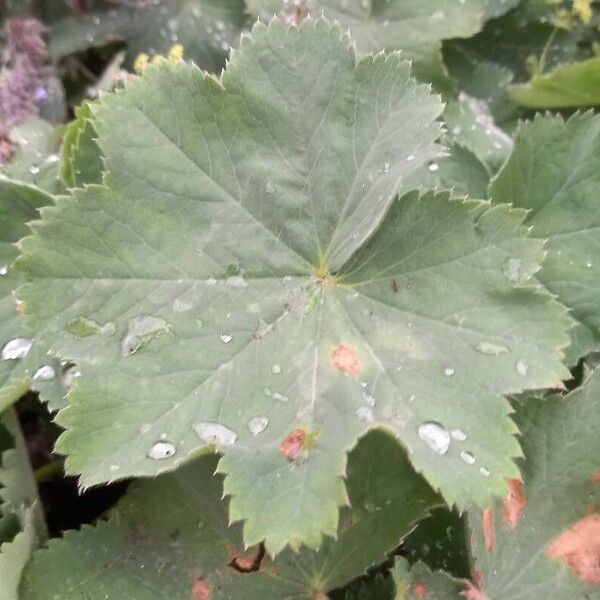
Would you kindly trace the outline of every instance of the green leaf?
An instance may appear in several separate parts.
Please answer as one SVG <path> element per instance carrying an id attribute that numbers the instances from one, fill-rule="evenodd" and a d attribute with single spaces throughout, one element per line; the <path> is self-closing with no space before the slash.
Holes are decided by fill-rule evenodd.
<path id="1" fill-rule="evenodd" d="M 98 146 L 95 141 L 97 135 L 91 121 L 92 117 L 91 103 L 85 102 L 75 109 L 75 120 L 70 123 L 65 132 L 61 161 L 60 176 L 67 187 L 81 187 L 85 184 L 101 183 L 103 170 L 102 157 Z"/>
<path id="2" fill-rule="evenodd" d="M 165 55 L 174 44 L 180 44 L 184 47 L 186 58 L 193 60 L 203 68 L 213 72 L 221 70 L 232 46 L 237 44 L 240 33 L 246 22 L 244 0 L 175 0 L 168 2 L 135 4 L 122 2 L 116 9 L 114 2 L 106 1 L 100 2 L 93 12 L 77 16 L 69 16 L 52 24 L 49 51 L 56 60 L 73 53 L 119 40 L 127 42 L 130 63 L 140 52 Z"/>
<path id="3" fill-rule="evenodd" d="M 46 209 L 32 236 L 24 240 L 20 265 L 34 281 L 21 290 L 33 328 L 55 353 L 79 364 L 82 375 L 58 421 L 67 429 L 57 444 L 71 473 L 81 473 L 84 486 L 132 476 L 153 476 L 185 462 L 191 454 L 219 447 L 232 521 L 243 520 L 246 543 L 264 540 L 274 554 L 290 542 L 319 546 L 323 532 L 333 536 L 346 492 L 343 483 L 347 453 L 367 430 L 384 426 L 409 449 L 414 466 L 451 501 L 462 507 L 505 492 L 505 478 L 517 475 L 512 458 L 520 453 L 502 393 L 552 385 L 570 373 L 560 362 L 569 322 L 563 307 L 536 285 L 526 283 L 543 258 L 542 242 L 526 238 L 525 211 L 451 199 L 446 195 L 404 194 L 408 175 L 437 154 L 439 102 L 409 78 L 409 66 L 396 54 L 356 59 L 347 37 L 321 19 L 288 30 L 277 22 L 257 26 L 234 55 L 221 84 L 190 64 L 151 66 L 121 93 L 106 96 L 96 110 L 96 127 L 107 168 L 106 187 L 90 186 Z M 519 264 L 522 281 L 506 275 L 507 265 Z M 451 441 L 450 430 L 464 430 L 467 441 Z"/>
<path id="4" fill-rule="evenodd" d="M 490 175 L 484 164 L 469 150 L 455 143 L 448 148 L 447 155 L 423 167 L 413 174 L 409 176 L 408 181 L 416 189 L 423 191 L 434 189 L 453 189 L 453 195 L 460 196 L 469 196 L 482 199 L 487 198 Z"/>
<path id="5" fill-rule="evenodd" d="M 424 563 L 418 563 L 410 567 L 406 560 L 397 558 L 392 574 L 396 585 L 396 600 L 462 600 L 466 597 L 462 593 L 467 585 L 466 582 L 454 578 L 442 571 L 432 572 Z M 483 600 L 485 599 L 473 598 L 473 600 Z"/>
<path id="6" fill-rule="evenodd" d="M 336 540 L 328 538 L 318 553 L 305 549 L 298 554 L 288 549 L 274 561 L 262 556 L 262 550 L 256 547 L 244 551 L 240 525 L 228 526 L 227 507 L 222 498 L 222 479 L 213 476 L 217 457 L 204 457 L 171 474 L 133 484 L 106 524 L 66 534 L 63 540 L 51 541 L 48 549 L 36 554 L 24 578 L 22 600 L 39 599 L 49 589 L 64 600 L 76 599 L 83 585 L 90 599 L 110 597 L 118 593 L 132 600 L 155 598 L 157 593 L 172 600 L 188 600 L 194 582 L 200 577 L 212 592 L 211 599 L 226 598 L 317 598 L 360 575 L 368 568 L 386 559 L 386 553 L 393 549 L 416 520 L 423 517 L 431 505 L 440 501 L 420 476 L 414 473 L 404 451 L 389 437 L 381 433 L 372 433 L 364 439 L 349 457 L 348 488 L 353 508 L 343 509 L 341 526 Z M 257 571 L 243 574 L 235 570 L 232 563 L 249 570 L 254 558 Z M 65 560 L 70 566 L 69 577 L 64 576 Z"/>
<path id="7" fill-rule="evenodd" d="M 305 12 L 317 16 L 323 15 L 333 21 L 337 21 L 344 30 L 348 29 L 360 54 L 385 50 L 402 50 L 405 58 L 414 62 L 414 75 L 421 81 L 433 82 L 438 91 L 449 92 L 453 87 L 447 76 L 441 55 L 441 39 L 468 37 L 481 30 L 485 8 L 502 5 L 499 0 L 464 0 L 460 2 L 452 0 L 355 0 L 313 0 L 305 3 Z M 274 14 L 282 16 L 293 15 L 297 8 L 295 4 L 276 0 L 248 0 L 248 10 L 268 23 Z"/>
<path id="8" fill-rule="evenodd" d="M 533 236 L 547 239 L 548 256 L 537 278 L 568 307 L 577 324 L 572 333 L 572 346 L 568 351 L 568 363 L 572 364 L 589 351 L 600 348 L 600 265 L 595 247 L 600 241 L 599 199 L 600 189 L 600 173 L 597 168 L 600 151 L 600 118 L 589 113 L 574 116 L 566 122 L 560 117 L 538 116 L 533 122 L 523 124 L 517 135 L 513 154 L 491 187 L 490 192 L 495 202 L 511 202 L 515 205 L 529 210 L 527 224 L 533 228 Z"/>
<path id="9" fill-rule="evenodd" d="M 18 313 L 14 290 L 25 281 L 21 273 L 16 272 L 10 267 L 19 253 L 15 245 L 28 231 L 27 223 L 39 217 L 38 209 L 53 202 L 52 197 L 34 186 L 0 178 L 0 320 L 2 335 L 0 342 L 0 413 L 32 387 L 41 393 L 51 404 L 52 409 L 59 408 L 62 404 L 63 391 L 58 377 L 60 366 L 58 361 L 48 357 L 46 350 L 33 342 L 31 333 L 24 320 Z M 50 378 L 52 371 L 55 376 Z"/>
<path id="10" fill-rule="evenodd" d="M 522 487 L 515 482 L 512 497 L 486 511 L 486 526 L 482 524 L 483 514 L 476 510 L 468 515 L 472 529 L 476 569 L 481 573 L 480 586 L 484 595 L 495 600 L 518 598 L 532 600 L 546 597 L 558 600 L 570 600 L 574 598 L 597 598 L 599 573 L 597 564 L 600 515 L 600 486 L 598 482 L 599 426 L 600 371 L 596 369 L 584 385 L 565 397 L 554 396 L 546 400 L 526 402 L 519 406 L 515 417 L 522 434 L 522 443 L 525 457 L 521 465 L 523 480 Z"/>
<path id="11" fill-rule="evenodd" d="M 595 57 L 584 61 L 571 64 L 564 64 L 547 73 L 534 75 L 526 84 L 513 85 L 509 89 L 510 98 L 520 105 L 531 108 L 559 108 L 597 106 L 600 104 L 600 57 Z"/>
<path id="12" fill-rule="evenodd" d="M 0 427 L 11 433 L 13 447 L 3 451 L 0 457 L 0 524 L 10 519 L 14 520 L 17 530 L 14 535 L 0 538 L 0 600 L 17 600 L 17 590 L 23 569 L 35 548 L 42 542 L 46 535 L 46 529 L 37 494 L 37 487 L 31 471 L 26 448 L 14 411 L 8 411 L 0 420 Z"/>

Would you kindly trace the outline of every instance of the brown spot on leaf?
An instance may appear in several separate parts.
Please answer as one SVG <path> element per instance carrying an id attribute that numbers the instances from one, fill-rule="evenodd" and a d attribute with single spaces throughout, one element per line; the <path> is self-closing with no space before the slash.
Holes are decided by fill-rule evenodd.
<path id="1" fill-rule="evenodd" d="M 471 583 L 469 583 L 467 588 L 459 594 L 467 600 L 488 600 L 487 596 L 483 592 L 479 587 Z"/>
<path id="2" fill-rule="evenodd" d="M 600 584 L 600 514 L 592 514 L 581 519 L 568 529 L 562 532 L 546 549 L 545 555 L 550 558 L 557 558 L 563 561 L 581 579 L 594 584 Z"/>
<path id="3" fill-rule="evenodd" d="M 490 553 L 493 549 L 495 544 L 494 527 L 494 511 L 493 507 L 489 507 L 484 510 L 482 518 L 482 526 L 484 538 L 485 546 L 486 550 Z"/>
<path id="4" fill-rule="evenodd" d="M 239 554 L 235 549 L 229 548 L 229 555 L 232 559 L 228 566 L 241 573 L 249 573 L 257 571 L 260 569 L 262 561 L 265 555 L 265 549 L 263 544 L 260 544 L 254 553 Z"/>
<path id="5" fill-rule="evenodd" d="M 21 301 L 17 301 L 16 304 L 16 310 L 19 315 L 24 315 L 25 313 L 25 303 Z"/>
<path id="6" fill-rule="evenodd" d="M 595 483 L 600 483 L 600 471 L 598 471 L 592 476 L 591 480 Z"/>
<path id="7" fill-rule="evenodd" d="M 346 345 L 340 345 L 334 349 L 331 356 L 331 360 L 334 368 L 341 372 L 350 374 L 354 376 L 357 376 L 360 370 L 359 363 L 355 351 L 350 347 Z"/>
<path id="8" fill-rule="evenodd" d="M 399 285 L 397 280 L 396 279 L 392 279 L 391 282 L 391 287 L 393 292 L 396 293 L 399 291 Z"/>
<path id="9" fill-rule="evenodd" d="M 306 438 L 306 432 L 302 429 L 297 428 L 291 431 L 283 441 L 278 445 L 278 451 L 290 461 L 295 460 L 298 456 L 304 445 Z"/>
<path id="10" fill-rule="evenodd" d="M 522 481 L 516 479 L 508 480 L 509 492 L 504 501 L 503 508 L 503 521 L 514 529 L 526 505 L 526 499 L 524 494 Z"/>
<path id="11" fill-rule="evenodd" d="M 414 589 L 414 593 L 417 598 L 425 598 L 426 592 L 427 594 L 427 589 L 425 585 L 423 583 L 419 583 L 417 584 L 416 584 Z"/>
<path id="12" fill-rule="evenodd" d="M 194 582 L 192 588 L 192 596 L 193 600 L 209 600 L 212 594 L 212 591 L 210 587 L 203 578 L 197 578 Z"/>

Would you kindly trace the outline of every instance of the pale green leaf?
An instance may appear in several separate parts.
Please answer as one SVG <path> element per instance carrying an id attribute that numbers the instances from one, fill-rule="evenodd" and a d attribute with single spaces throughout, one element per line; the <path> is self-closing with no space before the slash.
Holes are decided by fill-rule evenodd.
<path id="1" fill-rule="evenodd" d="M 537 278 L 568 307 L 577 324 L 572 333 L 573 345 L 568 351 L 568 364 L 573 364 L 583 355 L 600 347 L 600 262 L 597 257 L 600 240 L 600 172 L 597 167 L 600 156 L 600 118 L 590 113 L 571 117 L 566 123 L 561 117 L 539 116 L 532 122 L 523 124 L 517 135 L 513 154 L 490 188 L 494 202 L 508 202 L 529 210 L 527 222 L 536 237 L 547 239 L 548 256 Z"/>
<path id="2" fill-rule="evenodd" d="M 70 123 L 65 132 L 63 143 L 60 172 L 60 176 L 67 187 L 81 187 L 85 184 L 101 183 L 102 179 L 103 167 L 100 151 L 95 141 L 96 133 L 91 121 L 91 106 L 89 102 L 85 102 L 75 109 L 75 120 Z"/>
<path id="3" fill-rule="evenodd" d="M 475 569 L 481 573 L 479 584 L 484 596 L 496 600 L 536 600 L 543 598 L 554 600 L 571 600 L 577 598 L 598 599 L 598 578 L 598 549 L 600 514 L 600 486 L 597 480 L 600 450 L 598 431 L 599 426 L 600 372 L 596 369 L 584 385 L 565 397 L 555 396 L 548 399 L 522 403 L 517 410 L 516 420 L 522 433 L 522 443 L 525 457 L 521 464 L 523 501 L 507 501 L 511 510 L 499 503 L 486 511 L 486 527 L 482 526 L 482 513 L 476 510 L 468 515 L 473 534 Z M 556 539 L 577 525 L 569 543 Z"/>
<path id="4" fill-rule="evenodd" d="M 523 211 L 431 195 L 405 194 L 408 174 L 437 155 L 439 102 L 409 78 L 409 68 L 396 54 L 356 59 L 347 38 L 326 22 L 308 20 L 299 28 L 259 24 L 235 53 L 221 84 L 189 64 L 149 67 L 121 93 L 106 96 L 97 107 L 95 124 L 108 172 L 106 187 L 91 186 L 43 210 L 43 219 L 24 242 L 20 266 L 35 280 L 21 290 L 33 328 L 55 353 L 77 363 L 83 374 L 58 420 L 67 430 L 58 442 L 70 472 L 81 473 L 83 485 L 169 471 L 215 443 L 224 453 L 221 463 L 232 521 L 244 520 L 245 541 L 253 544 L 265 539 L 271 553 L 301 542 L 314 546 L 337 530 L 338 506 L 347 499 L 343 480 L 347 453 L 365 431 L 382 425 L 409 449 L 413 465 L 452 502 L 465 506 L 505 492 L 505 479 L 517 473 L 512 458 L 521 454 L 502 393 L 554 385 L 570 372 L 560 363 L 569 321 L 563 308 L 529 279 L 543 259 L 542 242 L 527 238 Z M 465 432 L 465 441 L 449 440 L 454 428 Z"/>
<path id="5" fill-rule="evenodd" d="M 12 265 L 19 252 L 15 244 L 28 232 L 27 223 L 38 218 L 38 208 L 52 203 L 52 197 L 34 186 L 0 178 L 0 322 L 2 334 L 0 341 L 0 413 L 32 387 L 41 392 L 51 404 L 54 409 L 62 405 L 59 399 L 63 396 L 58 376 L 60 367 L 57 361 L 49 357 L 44 349 L 35 344 L 31 346 L 33 337 L 23 318 L 18 312 L 14 290 L 25 281 L 21 273 L 15 272 Z M 7 358 L 16 354 L 8 351 L 10 342 L 22 348 L 26 355 L 20 359 Z M 39 369 L 48 365 L 55 373 L 55 377 L 43 376 Z"/>
<path id="6" fill-rule="evenodd" d="M 596 106 L 600 105 L 600 57 L 596 57 L 580 62 L 560 65 L 550 72 L 533 75 L 529 82 L 511 86 L 509 90 L 510 97 L 518 104 L 530 108 L 560 108 Z"/>
<path id="7" fill-rule="evenodd" d="M 422 563 L 418 563 L 410 567 L 406 559 L 398 558 L 392 573 L 396 588 L 395 600 L 465 600 L 463 593 L 468 586 L 466 582 L 454 578 L 442 571 L 432 571 Z M 472 600 L 484 600 L 478 598 Z"/>
<path id="8" fill-rule="evenodd" d="M 82 531 L 67 533 L 62 541 L 51 541 L 48 549 L 37 553 L 24 579 L 22 600 L 42 599 L 49 588 L 61 600 L 76 600 L 82 590 L 90 600 L 123 597 L 133 600 L 162 597 L 172 600 L 189 600 L 194 581 L 200 577 L 212 592 L 211 599 L 274 598 L 315 598 L 347 583 L 370 567 L 386 559 L 386 553 L 394 548 L 416 520 L 424 516 L 429 506 L 439 501 L 421 477 L 414 473 L 405 454 L 392 439 L 380 432 L 366 437 L 349 457 L 348 487 L 353 509 L 344 509 L 337 539 L 328 538 L 318 553 L 305 549 L 298 554 L 288 549 L 274 561 L 262 556 L 262 550 L 256 547 L 244 551 L 240 525 L 228 526 L 226 502 L 221 499 L 222 479 L 213 476 L 217 457 L 204 457 L 172 474 L 133 484 L 110 518 L 95 529 L 84 527 Z M 249 569 L 255 557 L 258 571 L 240 574 L 230 564 L 236 559 L 239 566 Z M 68 577 L 64 571 L 65 561 L 69 564 Z"/>

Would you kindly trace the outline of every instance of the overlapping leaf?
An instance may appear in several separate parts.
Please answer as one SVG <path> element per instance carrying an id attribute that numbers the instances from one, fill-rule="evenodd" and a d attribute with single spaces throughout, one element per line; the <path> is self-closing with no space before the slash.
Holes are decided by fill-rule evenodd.
<path id="1" fill-rule="evenodd" d="M 343 509 L 337 540 L 327 539 L 319 552 L 303 550 L 299 555 L 288 549 L 274 561 L 263 555 L 262 549 L 255 547 L 245 551 L 240 526 L 228 527 L 226 503 L 221 499 L 222 479 L 213 475 L 217 460 L 213 457 L 204 457 L 174 473 L 134 484 L 107 523 L 67 534 L 63 541 L 50 542 L 49 549 L 38 552 L 25 576 L 22 600 L 41 600 L 48 589 L 64 600 L 77 599 L 82 589 L 92 599 L 123 595 L 132 600 L 166 595 L 172 600 L 206 597 L 191 591 L 203 589 L 211 599 L 270 598 L 317 598 L 362 574 L 366 569 L 383 561 L 416 521 L 426 515 L 428 508 L 440 501 L 419 475 L 415 474 L 403 450 L 389 436 L 375 432 L 364 439 L 349 457 L 348 487 L 353 509 Z M 65 578 L 64 561 L 69 560 L 70 575 Z"/>
<path id="2" fill-rule="evenodd" d="M 598 481 L 600 446 L 598 440 L 600 385 L 600 371 L 595 370 L 583 387 L 564 397 L 556 396 L 544 401 L 529 402 L 518 408 L 516 420 L 522 432 L 522 442 L 525 458 L 522 464 L 523 483 L 513 482 L 511 494 L 504 502 L 486 510 L 484 517 L 480 511 L 474 511 L 468 517 L 473 530 L 474 553 L 481 596 L 495 600 L 519 598 L 525 600 L 548 598 L 555 600 L 570 600 L 576 598 L 598 599 L 600 591 L 600 485 Z"/>
<path id="3" fill-rule="evenodd" d="M 95 124 L 108 172 L 106 187 L 92 186 L 46 209 L 32 236 L 24 241 L 20 265 L 35 280 L 21 291 L 34 330 L 60 355 L 79 364 L 83 375 L 59 421 L 67 430 L 58 443 L 71 472 L 82 473 L 82 485 L 171 470 L 202 448 L 219 447 L 232 520 L 243 520 L 246 543 L 264 540 L 275 554 L 289 542 L 318 546 L 322 534 L 337 531 L 338 506 L 347 500 L 342 478 L 348 452 L 367 429 L 385 426 L 410 450 L 412 463 L 451 501 L 463 507 L 505 492 L 505 479 L 518 474 L 511 458 L 520 453 L 501 393 L 558 384 L 569 373 L 560 363 L 569 323 L 562 306 L 527 281 L 543 259 L 542 242 L 526 238 L 525 212 L 437 195 L 405 194 L 409 174 L 437 154 L 439 102 L 409 78 L 409 66 L 395 54 L 356 60 L 348 39 L 326 22 L 308 20 L 299 28 L 258 24 L 233 57 L 221 84 L 189 64 L 151 66 L 121 93 L 106 96 L 97 107 Z"/>
<path id="4" fill-rule="evenodd" d="M 560 117 L 537 117 L 533 122 L 523 124 L 517 136 L 513 154 L 491 187 L 491 194 L 495 202 L 510 202 L 529 211 L 527 222 L 536 237 L 547 238 L 549 254 L 538 277 L 569 308 L 577 323 L 572 333 L 573 344 L 567 353 L 571 365 L 581 356 L 600 347 L 600 264 L 598 260 L 598 250 L 600 246 L 600 174 L 597 167 L 600 156 L 600 119 L 589 113 L 574 116 L 566 122 Z"/>
<path id="5" fill-rule="evenodd" d="M 183 44 L 187 56 L 209 71 L 218 71 L 223 67 L 231 46 L 237 44 L 240 33 L 246 22 L 244 0 L 179 0 L 144 3 L 121 3 L 117 6 L 112 2 L 101 0 L 96 2 L 91 12 L 75 16 L 66 16 L 51 25 L 50 52 L 56 58 L 89 48 L 120 40 L 127 42 L 130 58 L 141 52 L 165 55 L 173 44 Z"/>
<path id="6" fill-rule="evenodd" d="M 38 502 L 36 485 L 32 475 L 25 446 L 16 417 L 10 410 L 0 420 L 1 433 L 8 432 L 11 439 L 0 440 L 0 600 L 18 600 L 17 592 L 22 570 L 36 547 L 45 537 L 45 525 Z"/>
<path id="7" fill-rule="evenodd" d="M 37 218 L 39 207 L 52 203 L 52 198 L 41 190 L 33 186 L 5 179 L 0 179 L 0 321 L 2 336 L 0 343 L 1 352 L 0 361 L 0 413 L 15 401 L 32 386 L 43 394 L 54 410 L 62 406 L 63 390 L 60 383 L 60 364 L 48 356 L 46 350 L 33 343 L 32 336 L 21 315 L 14 294 L 15 289 L 24 282 L 23 275 L 12 270 L 12 264 L 18 254 L 16 243 L 28 232 L 27 223 Z"/>

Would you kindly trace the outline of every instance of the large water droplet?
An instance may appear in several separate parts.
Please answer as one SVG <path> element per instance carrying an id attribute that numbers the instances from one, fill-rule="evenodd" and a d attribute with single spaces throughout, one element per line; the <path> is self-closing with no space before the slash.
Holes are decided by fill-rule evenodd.
<path id="1" fill-rule="evenodd" d="M 202 441 L 219 446 L 230 446 L 234 444 L 237 439 L 237 434 L 233 431 L 222 424 L 211 422 L 202 422 L 192 425 L 195 431 Z"/>
<path id="2" fill-rule="evenodd" d="M 447 377 L 452 377 L 455 373 L 455 369 L 450 367 L 449 367 L 444 370 L 444 375 Z"/>
<path id="3" fill-rule="evenodd" d="M 466 451 L 462 451 L 460 454 L 461 459 L 467 464 L 473 464 L 475 463 L 475 459 L 474 455 L 470 452 Z"/>
<path id="4" fill-rule="evenodd" d="M 267 427 L 269 422 L 267 417 L 254 417 L 249 420 L 248 424 L 248 428 L 250 432 L 255 436 L 263 432 Z"/>
<path id="5" fill-rule="evenodd" d="M 449 449 L 451 437 L 449 431 L 437 422 L 430 421 L 424 423 L 419 426 L 418 431 L 419 438 L 424 442 L 435 452 L 441 455 L 445 454 Z"/>
<path id="6" fill-rule="evenodd" d="M 367 392 L 363 392 L 362 396 L 364 401 L 368 406 L 373 407 L 376 405 L 376 401 L 375 397 L 371 394 Z"/>
<path id="7" fill-rule="evenodd" d="M 3 276 L 7 274 L 8 272 L 8 266 L 5 264 L 1 265 L 0 266 L 0 276 Z"/>
<path id="8" fill-rule="evenodd" d="M 279 364 L 275 364 L 274 366 L 273 364 L 272 370 L 273 374 L 280 374 L 281 372 L 281 367 Z"/>
<path id="9" fill-rule="evenodd" d="M 121 339 L 121 349 L 124 356 L 132 354 L 145 345 L 152 339 L 157 336 L 168 331 L 168 326 L 166 321 L 162 318 L 150 316 L 141 316 L 131 319 L 128 323 L 128 329 L 127 334 Z"/>
<path id="10" fill-rule="evenodd" d="M 26 338 L 14 338 L 5 344 L 2 349 L 1 354 L 3 360 L 12 360 L 24 358 L 30 350 L 33 344 L 33 340 Z"/>
<path id="11" fill-rule="evenodd" d="M 170 458 L 176 454 L 176 447 L 172 443 L 165 441 L 159 441 L 152 445 L 148 452 L 148 457 L 154 460 L 162 460 Z"/>
<path id="12" fill-rule="evenodd" d="M 41 367 L 34 373 L 33 378 L 34 381 L 52 381 L 55 377 L 55 371 L 53 367 L 49 365 L 45 365 Z"/>
<path id="13" fill-rule="evenodd" d="M 221 341 L 226 344 L 230 342 L 233 338 L 232 336 L 228 334 L 223 333 L 219 335 Z"/>
<path id="14" fill-rule="evenodd" d="M 430 172 L 436 172 L 439 170 L 439 166 L 437 163 L 433 162 L 434 163 L 429 164 L 428 168 Z"/>
<path id="15" fill-rule="evenodd" d="M 70 333 L 81 338 L 87 337 L 95 334 L 100 331 L 100 326 L 94 321 L 84 317 L 78 317 L 69 321 L 66 326 L 66 330 Z"/>
<path id="16" fill-rule="evenodd" d="M 509 352 L 508 348 L 504 346 L 496 344 L 491 342 L 484 341 L 477 344 L 476 349 L 484 354 L 493 355 L 497 355 Z"/>
<path id="17" fill-rule="evenodd" d="M 516 364 L 516 369 L 518 374 L 522 376 L 526 376 L 529 370 L 529 368 L 528 364 L 521 360 L 518 360 Z"/>
<path id="18" fill-rule="evenodd" d="M 490 475 L 490 471 L 489 469 L 485 467 L 481 467 L 479 470 L 479 472 L 482 476 L 487 477 Z"/>

